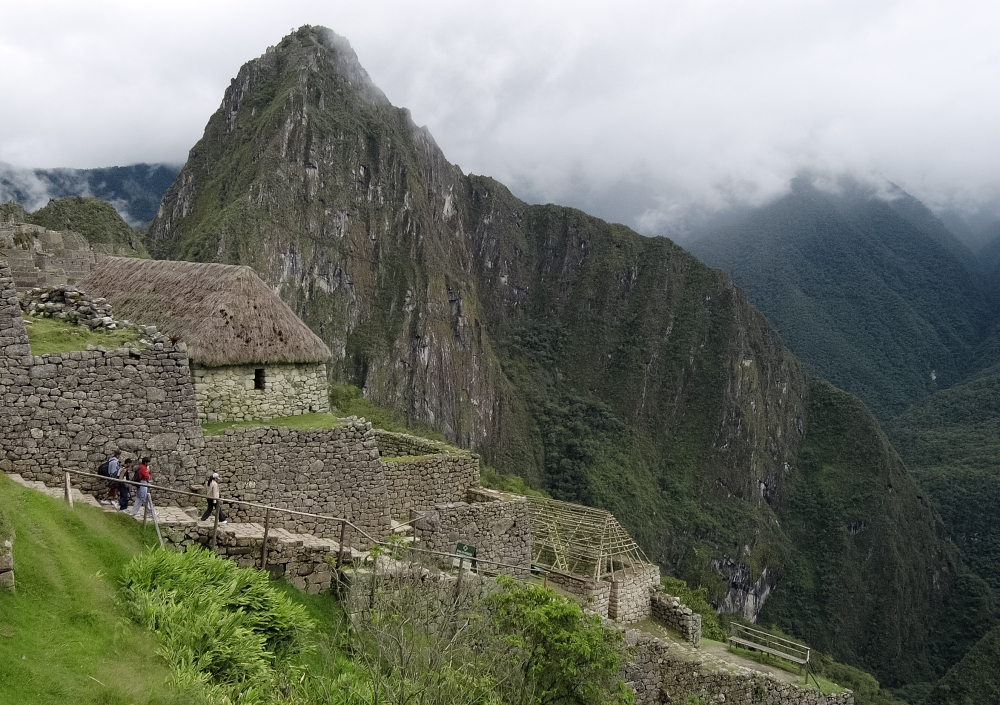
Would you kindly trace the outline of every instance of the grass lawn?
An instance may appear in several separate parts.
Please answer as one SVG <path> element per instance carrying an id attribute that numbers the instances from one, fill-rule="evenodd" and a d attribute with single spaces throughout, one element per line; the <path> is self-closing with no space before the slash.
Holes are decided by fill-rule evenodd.
<path id="1" fill-rule="evenodd" d="M 145 533 L 139 524 L 124 517 L 105 514 L 95 508 L 78 505 L 73 511 L 61 502 L 17 485 L 0 474 L 0 509 L 16 532 L 14 553 L 17 594 L 0 592 L 0 701 L 22 705 L 85 704 L 191 705 L 200 701 L 165 685 L 170 673 L 166 663 L 156 654 L 157 645 L 152 635 L 118 616 L 116 579 L 121 566 L 156 540 L 151 526 Z"/>
<path id="2" fill-rule="evenodd" d="M 303 430 L 310 429 L 333 428 L 342 425 L 343 421 L 336 415 L 328 413 L 309 413 L 293 416 L 273 418 L 268 420 L 259 420 L 207 423 L 202 424 L 204 435 L 219 435 L 231 428 L 245 428 L 275 426 L 281 426 Z"/>
<path id="3" fill-rule="evenodd" d="M 31 316 L 33 317 L 23 317 L 33 355 L 67 352 L 86 349 L 87 345 L 101 345 L 110 350 L 121 347 L 126 343 L 137 342 L 141 336 L 135 328 L 129 328 L 106 332 L 89 330 L 57 319 Z"/>

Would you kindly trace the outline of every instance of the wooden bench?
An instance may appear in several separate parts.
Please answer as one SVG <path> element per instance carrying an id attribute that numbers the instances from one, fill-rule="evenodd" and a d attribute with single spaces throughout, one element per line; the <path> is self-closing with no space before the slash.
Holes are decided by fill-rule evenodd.
<path id="1" fill-rule="evenodd" d="M 808 669 L 810 655 L 810 648 L 764 631 L 739 624 L 732 624 L 733 631 L 729 639 L 731 645 L 763 652 L 779 657 Z"/>

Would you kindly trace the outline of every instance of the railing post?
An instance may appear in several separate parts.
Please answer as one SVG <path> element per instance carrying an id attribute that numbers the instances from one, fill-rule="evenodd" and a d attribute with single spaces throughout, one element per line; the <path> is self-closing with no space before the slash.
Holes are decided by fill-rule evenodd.
<path id="1" fill-rule="evenodd" d="M 261 550 L 261 562 L 260 566 L 261 570 L 266 570 L 267 548 L 267 544 L 269 532 L 269 516 L 270 510 L 268 507 L 265 511 L 265 515 L 264 532 Z"/>
<path id="2" fill-rule="evenodd" d="M 457 578 L 455 596 L 456 600 L 459 598 L 464 570 L 463 571 L 464 563 L 464 558 L 460 558 L 458 570 L 458 576 Z"/>
<path id="3" fill-rule="evenodd" d="M 71 489 L 70 472 L 64 472 L 64 476 L 65 498 L 67 503 L 70 508 L 73 508 L 73 501 Z"/>
<path id="4" fill-rule="evenodd" d="M 342 520 L 341 525 L 340 538 L 338 546 L 338 551 L 336 567 L 339 571 L 343 564 L 343 556 L 345 535 L 346 521 Z"/>
<path id="5" fill-rule="evenodd" d="M 158 523 L 155 507 L 154 507 L 150 496 L 147 489 L 147 502 L 150 509 L 152 509 L 152 517 L 154 526 L 160 547 L 162 549 L 164 548 L 164 544 Z"/>
<path id="6" fill-rule="evenodd" d="M 210 548 L 214 551 L 217 544 L 217 533 L 221 507 L 221 497 L 216 499 L 215 506 L 214 519 L 212 532 L 210 540 Z"/>

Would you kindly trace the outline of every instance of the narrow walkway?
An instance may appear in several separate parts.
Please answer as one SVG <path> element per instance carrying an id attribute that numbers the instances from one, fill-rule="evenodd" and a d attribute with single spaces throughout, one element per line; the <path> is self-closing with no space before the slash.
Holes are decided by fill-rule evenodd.
<path id="1" fill-rule="evenodd" d="M 318 537 L 314 535 L 294 533 L 282 528 L 271 527 L 268 532 L 268 544 L 271 550 L 286 548 L 305 548 L 317 550 L 332 556 L 339 554 L 340 546 L 336 540 Z M 195 507 L 156 506 L 155 510 L 160 526 L 180 529 L 191 528 L 212 529 L 213 521 L 200 521 L 201 512 Z M 257 523 L 246 523 L 229 522 L 218 525 L 218 542 L 252 545 L 262 543 L 264 536 L 264 526 Z M 61 500 L 65 495 L 64 488 L 50 487 L 39 481 L 27 480 L 18 474 L 7 474 L 8 478 L 23 486 Z M 120 513 L 113 505 L 99 501 L 95 497 L 76 488 L 70 488 L 74 503 L 82 503 L 99 508 L 107 512 Z M 344 561 L 362 560 L 367 556 L 367 552 L 345 547 Z M 143 509 L 133 519 L 143 521 Z"/>

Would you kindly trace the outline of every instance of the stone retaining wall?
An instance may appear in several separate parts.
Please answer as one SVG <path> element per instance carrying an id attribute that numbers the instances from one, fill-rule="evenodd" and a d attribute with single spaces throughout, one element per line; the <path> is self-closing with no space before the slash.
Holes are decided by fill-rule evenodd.
<path id="1" fill-rule="evenodd" d="M 120 447 L 128 456 L 152 455 L 154 482 L 169 484 L 175 477 L 195 476 L 202 440 L 184 343 L 173 344 L 161 335 L 146 340 L 144 347 L 106 351 L 101 348 L 32 357 L 21 317 L 21 310 L 7 264 L 0 259 L 0 394 L 4 400 L 0 413 L 0 470 L 20 473 L 24 478 L 54 485 L 61 483 L 63 468 L 93 472 L 112 450 Z M 87 491 L 100 488 L 99 480 L 73 481 Z"/>
<path id="2" fill-rule="evenodd" d="M 191 366 L 200 417 L 201 421 L 216 422 L 265 419 L 315 412 L 329 412 L 329 403 L 325 363 L 283 364 L 234 365 L 215 367 Z M 258 389 L 255 385 L 259 369 L 263 371 L 263 389 Z"/>
<path id="3" fill-rule="evenodd" d="M 0 540 L 0 590 L 7 590 L 13 592 L 15 588 L 14 561 L 13 552 L 13 541 L 15 537 L 13 533 Z"/>
<path id="4" fill-rule="evenodd" d="M 608 617 L 620 623 L 633 623 L 649 617 L 651 613 L 651 594 L 660 582 L 660 573 L 658 565 L 648 564 L 638 568 L 618 572 L 612 577 L 609 598 Z"/>
<path id="5" fill-rule="evenodd" d="M 19 289 L 25 290 L 34 287 L 74 284 L 85 278 L 91 270 L 97 257 L 84 237 L 80 234 L 70 231 L 59 232 L 48 230 L 41 226 L 24 223 L 0 223 L 0 255 L 8 260 Z"/>
<path id="6" fill-rule="evenodd" d="M 389 530 L 388 500 L 385 481 L 371 424 L 353 417 L 336 428 L 300 430 L 282 427 L 239 428 L 227 430 L 223 435 L 205 437 L 203 463 L 221 474 L 221 492 L 225 497 L 314 513 L 347 518 L 376 539 L 385 537 Z M 281 526 L 294 531 L 339 539 L 340 524 L 309 518 L 290 518 L 286 515 Z M 236 521 L 263 522 L 263 510 L 234 506 L 229 513 Z M 352 545 L 362 546 L 368 543 L 362 536 L 353 536 L 347 535 Z M 198 477 L 195 482 L 204 483 L 205 477 Z"/>
<path id="7" fill-rule="evenodd" d="M 376 438 L 382 458 L 405 456 L 419 456 L 439 454 L 460 455 L 470 455 L 470 452 L 457 449 L 449 444 L 403 433 L 392 432 L 381 429 L 376 429 Z"/>
<path id="8" fill-rule="evenodd" d="M 317 594 L 330 589 L 334 576 L 334 566 L 326 559 L 330 554 L 330 548 L 304 545 L 303 541 L 278 540 L 274 535 L 268 539 L 267 567 L 273 578 L 284 577 L 295 587 L 310 594 Z M 220 527 L 214 552 L 218 555 L 232 559 L 241 567 L 260 567 L 261 541 L 237 536 Z M 211 527 L 193 525 L 185 527 L 162 525 L 161 532 L 165 543 L 178 550 L 185 550 L 192 545 L 210 546 Z"/>
<path id="9" fill-rule="evenodd" d="M 419 547 L 426 549 L 453 553 L 458 542 L 476 546 L 478 558 L 530 569 L 532 540 L 526 499 L 522 497 L 508 502 L 469 503 L 463 502 L 440 504 L 413 522 L 414 534 L 420 541 Z M 509 573 L 524 572 L 483 564 L 483 570 L 498 570 Z"/>
<path id="10" fill-rule="evenodd" d="M 689 702 L 691 698 L 701 698 L 705 704 L 722 703 L 730 705 L 854 705 L 854 698 L 850 691 L 839 694 L 823 695 L 817 690 L 780 682 L 770 675 L 744 668 L 732 671 L 680 656 L 669 643 L 634 630 L 628 630 L 625 641 L 636 648 L 636 657 L 624 667 L 624 679 L 636 693 L 636 705 L 657 705 Z"/>
<path id="11" fill-rule="evenodd" d="M 699 646 L 702 630 L 702 616 L 695 613 L 688 607 L 682 604 L 679 598 L 670 595 L 660 590 L 654 593 L 651 599 L 651 610 L 652 616 L 681 633 L 685 640 L 691 643 L 695 646 Z"/>
<path id="12" fill-rule="evenodd" d="M 420 457 L 391 457 L 382 459 L 387 486 L 389 506 L 392 517 L 402 521 L 409 520 L 411 511 L 432 511 L 436 505 L 465 498 L 468 488 L 478 486 L 480 481 L 479 466 L 479 455 L 460 455 L 437 454 Z"/>

